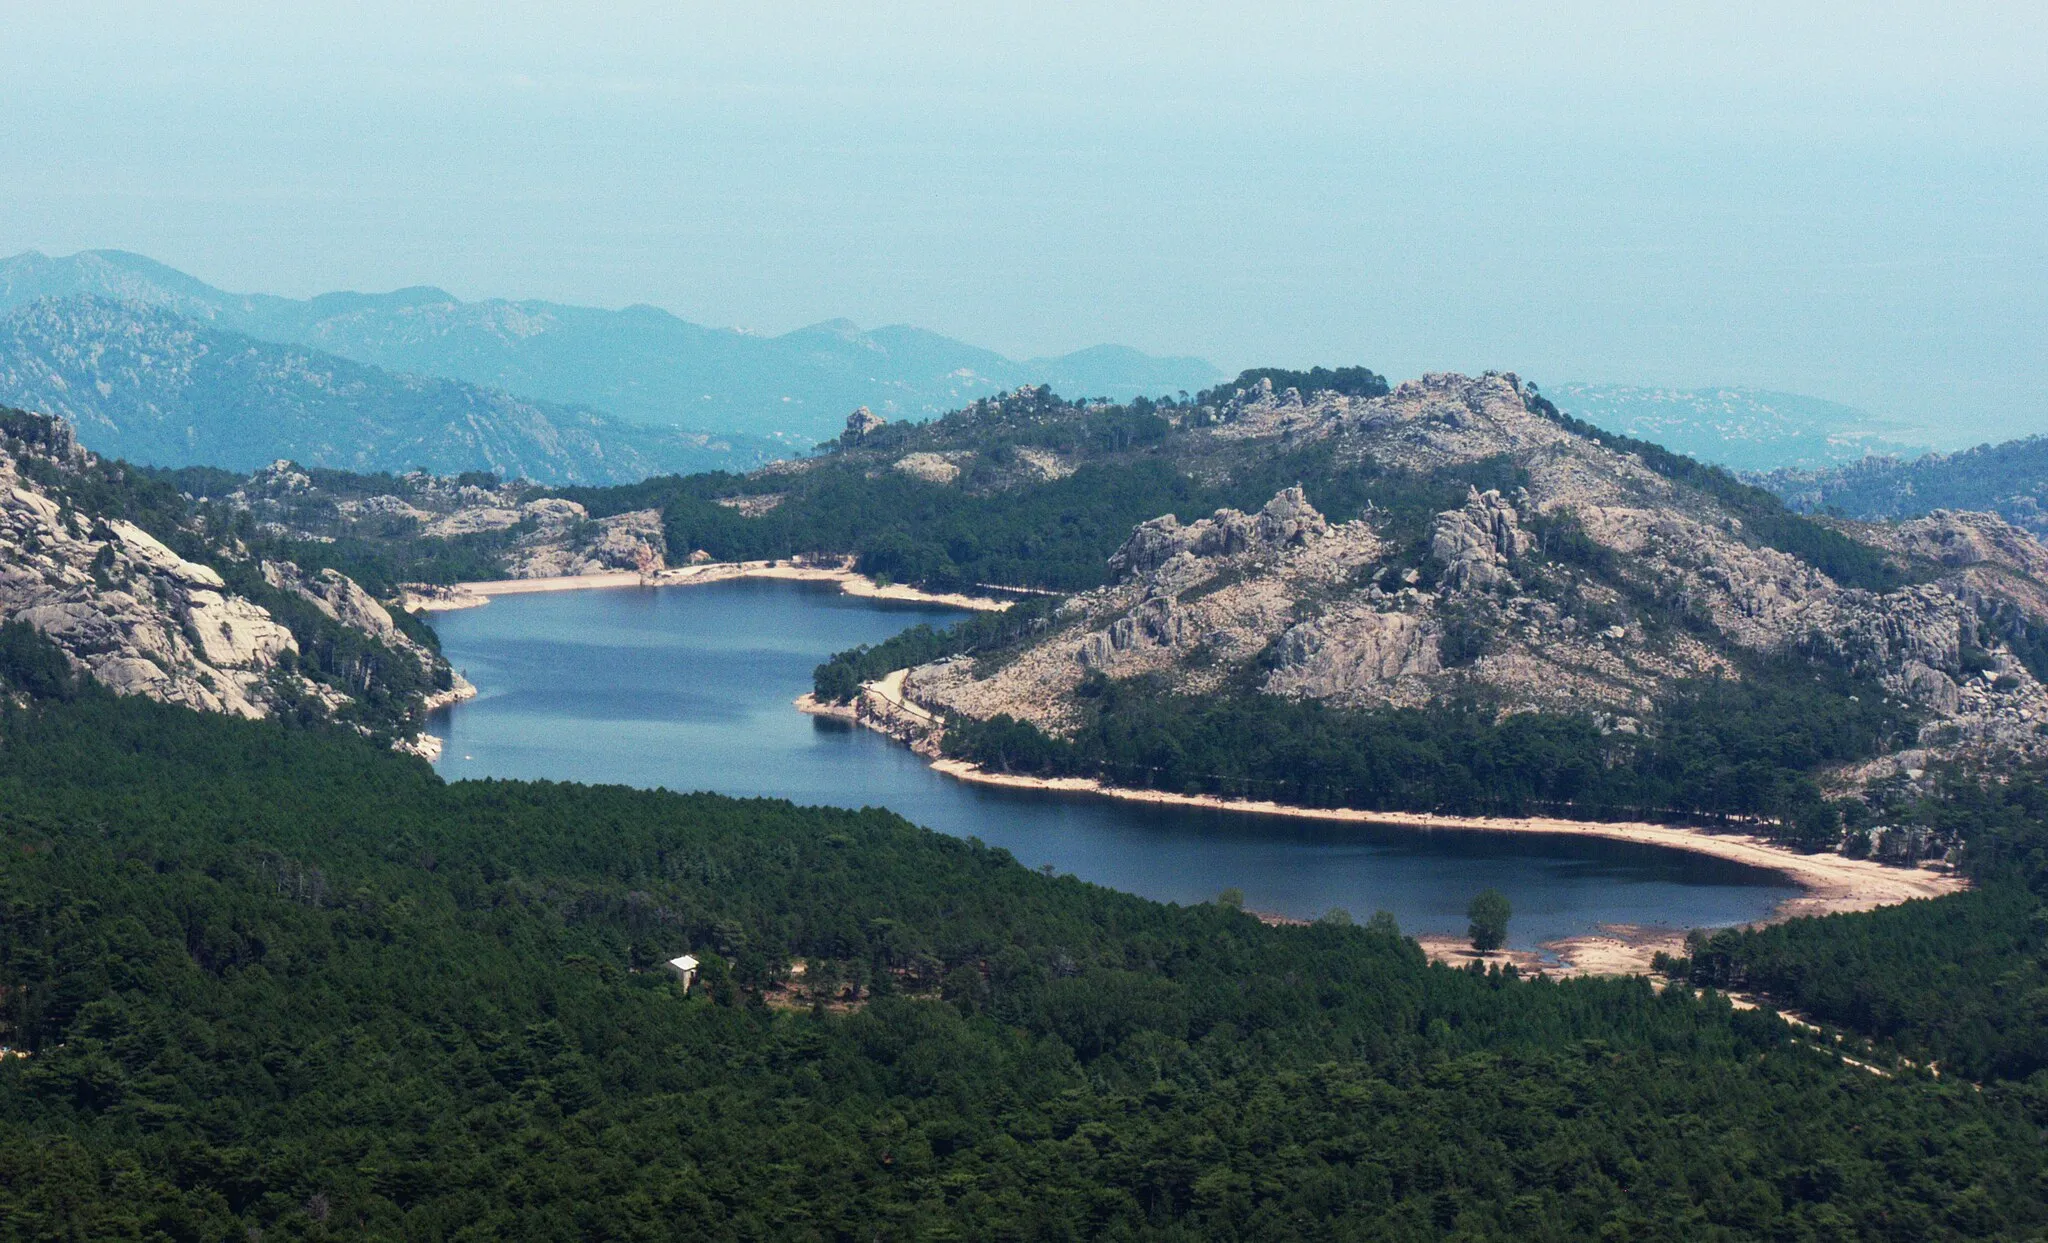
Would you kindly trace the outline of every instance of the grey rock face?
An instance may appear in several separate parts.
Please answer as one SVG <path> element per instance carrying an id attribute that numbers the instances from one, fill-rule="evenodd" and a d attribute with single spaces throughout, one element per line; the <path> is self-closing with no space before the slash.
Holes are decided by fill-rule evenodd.
<path id="1" fill-rule="evenodd" d="M 590 522 L 582 506 L 567 501 L 531 502 L 526 513 L 538 522 L 536 529 L 516 543 L 508 560 L 508 573 L 515 578 L 561 577 L 662 568 L 667 564 L 667 548 L 660 510 L 633 511 Z M 570 507 L 573 511 L 535 513 L 534 507 L 544 504 Z"/>
<path id="2" fill-rule="evenodd" d="M 0 620 L 23 620 L 55 643 L 78 669 L 115 691 L 204 710 L 254 718 L 270 715 L 290 696 L 338 710 L 350 701 L 347 695 L 290 670 L 299 647 L 291 631 L 260 605 L 230 590 L 214 567 L 187 560 L 136 524 L 67 510 L 22 472 L 20 456 L 35 456 L 39 470 L 79 471 L 93 465 L 57 422 L 58 433 L 45 444 L 0 449 Z M 430 674 L 439 659 L 403 636 L 380 605 L 351 580 L 331 570 L 310 577 L 289 562 L 262 566 L 269 584 L 300 594 L 340 623 L 414 656 Z"/>
<path id="3" fill-rule="evenodd" d="M 1444 567 L 1443 582 L 1455 589 L 1490 590 L 1514 586 L 1510 568 L 1527 551 L 1532 539 L 1521 527 L 1516 509 L 1493 490 L 1482 494 L 1474 489 L 1464 509 L 1439 514 L 1432 529 L 1431 556 Z"/>
<path id="4" fill-rule="evenodd" d="M 1336 699 L 1385 696 L 1405 682 L 1433 677 L 1442 669 L 1435 629 L 1421 615 L 1397 612 L 1385 613 L 1349 606 L 1295 626 L 1282 635 L 1276 651 L 1276 667 L 1264 685 L 1269 692 L 1301 698 Z"/>
<path id="5" fill-rule="evenodd" d="M 1230 509 L 1219 510 L 1212 517 L 1182 526 L 1172 514 L 1141 524 L 1108 563 L 1118 577 L 1152 574 L 1181 554 L 1196 558 L 1226 558 L 1257 549 L 1268 551 L 1302 544 L 1327 532 L 1329 525 L 1297 486 L 1281 491 L 1254 516 Z"/>

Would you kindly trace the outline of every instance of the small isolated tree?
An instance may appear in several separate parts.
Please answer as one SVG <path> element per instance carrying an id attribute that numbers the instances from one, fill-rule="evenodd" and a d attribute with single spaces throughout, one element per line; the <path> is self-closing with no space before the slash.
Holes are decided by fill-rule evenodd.
<path id="1" fill-rule="evenodd" d="M 1235 887 L 1230 887 L 1221 891 L 1217 899 L 1218 904 L 1228 907 L 1241 909 L 1244 903 L 1244 895 L 1242 889 Z"/>
<path id="2" fill-rule="evenodd" d="M 1474 898 L 1468 908 L 1469 933 L 1474 949 L 1482 953 L 1499 949 L 1505 942 L 1512 907 L 1505 895 L 1494 889 L 1487 889 Z"/>

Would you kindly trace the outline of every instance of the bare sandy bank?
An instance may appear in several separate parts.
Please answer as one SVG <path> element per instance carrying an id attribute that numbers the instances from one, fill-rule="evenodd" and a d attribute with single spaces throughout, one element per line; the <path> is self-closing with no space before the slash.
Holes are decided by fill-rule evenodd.
<path id="1" fill-rule="evenodd" d="M 1542 817 L 1483 817 L 1351 809 L 1301 808 L 1263 801 L 1112 787 L 1084 778 L 1039 778 L 990 773 L 961 760 L 939 759 L 932 762 L 933 769 L 962 780 L 1000 786 L 1090 794 L 1138 802 L 1184 806 L 1221 811 L 1436 830 L 1550 834 L 1602 838 L 1691 851 L 1782 873 L 1806 892 L 1782 904 L 1774 919 L 1862 910 L 1956 892 L 1968 887 L 1959 876 L 1929 868 L 1897 868 L 1835 854 L 1804 855 L 1756 836 L 1640 822 L 1591 822 Z"/>
<path id="2" fill-rule="evenodd" d="M 558 577 L 465 582 L 438 588 L 407 588 L 403 603 L 410 612 L 436 612 L 478 607 L 496 596 L 605 588 L 689 586 L 745 578 L 836 583 L 844 594 L 878 600 L 939 605 L 975 611 L 1001 611 L 1011 607 L 1012 601 L 960 593 L 930 592 L 899 584 L 882 585 L 844 565 L 818 565 L 765 560 L 729 563 L 715 562 L 665 569 L 646 576 L 630 571 Z"/>

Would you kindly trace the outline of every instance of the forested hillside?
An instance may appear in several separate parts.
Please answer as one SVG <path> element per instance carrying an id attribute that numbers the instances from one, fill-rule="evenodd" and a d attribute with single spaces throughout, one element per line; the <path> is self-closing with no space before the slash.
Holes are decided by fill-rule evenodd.
<path id="1" fill-rule="evenodd" d="M 1634 980 L 1551 982 L 1436 968 L 1384 925 L 1271 928 L 1227 906 L 1168 907 L 1028 871 L 1001 852 L 919 831 L 892 815 L 543 783 L 441 783 L 424 764 L 346 739 L 200 715 L 52 683 L 33 646 L 0 644 L 10 695 L 0 726 L 0 1044 L 0 1234 L 3 1238 L 1149 1237 L 1154 1238 L 1978 1237 L 2025 1234 L 2048 1224 L 2042 1103 L 2027 1091 L 1860 1070 L 1798 1040 L 1772 1016 Z M 762 1004 L 800 956 L 819 999 Z M 706 965 L 689 995 L 654 964 L 688 949 Z"/>
<path id="2" fill-rule="evenodd" d="M 1992 512 L 2040 536 L 2048 536 L 2048 437 L 2037 436 L 1950 454 L 1930 454 L 1910 460 L 1894 456 L 1875 457 L 1821 471 L 1779 470 L 1762 477 L 1765 485 L 1795 507 L 1808 512 L 1836 513 L 1859 519 L 1892 519 L 1916 517 L 1942 508 Z"/>
<path id="3" fill-rule="evenodd" d="M 1946 773 L 1926 797 L 1872 801 L 1894 836 L 1928 830 L 1967 844 L 1961 862 L 1976 884 L 1972 891 L 1935 901 L 1910 903 L 1850 919 L 1800 920 L 1756 930 L 1731 930 L 1695 937 L 1689 957 L 1669 965 L 1674 975 L 1704 986 L 1755 990 L 1822 1022 L 1877 1039 L 1919 1061 L 1971 1079 L 2026 1079 L 2029 1092 L 2048 1100 L 2048 904 L 2048 789 L 2039 770 L 1983 776 Z"/>

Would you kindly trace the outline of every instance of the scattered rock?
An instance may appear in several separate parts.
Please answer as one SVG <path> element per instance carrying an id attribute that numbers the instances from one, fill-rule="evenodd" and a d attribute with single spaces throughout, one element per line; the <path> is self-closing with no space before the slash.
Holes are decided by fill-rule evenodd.
<path id="1" fill-rule="evenodd" d="M 939 485 L 950 485 L 958 479 L 962 468 L 955 459 L 963 455 L 925 452 L 909 454 L 893 463 L 893 469 L 908 476 Z"/>

